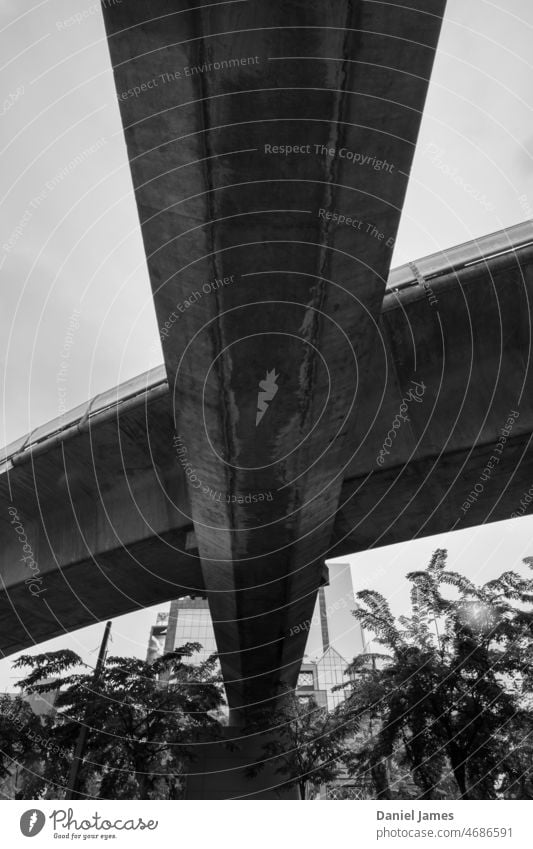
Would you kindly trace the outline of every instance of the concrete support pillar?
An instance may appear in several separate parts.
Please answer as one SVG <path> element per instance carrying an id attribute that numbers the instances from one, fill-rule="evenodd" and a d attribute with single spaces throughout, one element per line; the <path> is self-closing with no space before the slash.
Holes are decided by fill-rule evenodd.
<path id="1" fill-rule="evenodd" d="M 197 745 L 196 758 L 187 779 L 186 798 L 195 800 L 234 799 L 295 800 L 300 798 L 298 786 L 288 788 L 283 785 L 288 777 L 278 771 L 282 761 L 280 756 L 273 757 L 254 778 L 247 773 L 247 767 L 265 757 L 264 746 L 268 739 L 266 735 L 251 735 L 242 733 L 237 727 L 228 727 L 220 741 Z"/>

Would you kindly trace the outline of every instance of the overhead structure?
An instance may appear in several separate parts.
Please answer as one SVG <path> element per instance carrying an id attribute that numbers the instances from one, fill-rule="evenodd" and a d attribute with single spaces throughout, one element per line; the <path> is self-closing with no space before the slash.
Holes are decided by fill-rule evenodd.
<path id="1" fill-rule="evenodd" d="M 533 293 L 533 225 L 532 221 L 392 271 L 378 323 L 379 333 L 352 437 L 354 453 L 345 470 L 329 546 L 323 556 L 334 556 L 531 513 L 533 500 L 531 325 Z M 0 575 L 0 644 L 5 655 L 93 622 L 186 595 L 206 593 L 188 491 L 191 469 L 171 438 L 173 394 L 163 366 L 94 399 L 10 446 L 0 462 Z M 260 743 L 252 738 L 243 751 L 241 739 L 228 752 L 223 745 L 203 746 L 188 785 L 193 798 L 254 797 L 256 788 L 243 778 L 242 767 L 261 754 Z M 289 619 L 278 637 L 290 644 L 303 629 Z M 262 776 L 261 797 L 272 796 L 277 774 L 272 770 Z"/>
<path id="2" fill-rule="evenodd" d="M 179 463 L 188 474 L 189 520 L 195 527 L 203 580 L 215 626 L 229 702 L 235 714 L 276 697 L 279 687 L 289 690 L 295 685 L 306 637 L 285 638 L 292 625 L 311 617 L 331 538 L 346 468 L 357 450 L 352 439 L 378 335 L 378 321 L 445 5 L 443 0 L 386 3 L 343 0 L 327 5 L 320 0 L 268 3 L 252 0 L 206 4 L 169 0 L 150 3 L 132 1 L 103 7 L 109 46 L 169 384 Z"/>
<path id="3" fill-rule="evenodd" d="M 368 380 L 354 437 L 354 457 L 346 468 L 327 557 L 331 557 L 533 513 L 533 432 L 531 342 L 533 290 L 533 221 L 413 263 L 421 278 L 417 280 L 411 266 L 392 271 L 380 316 L 374 380 Z M 163 365 L 92 400 L 10 445 L 0 458 L 0 647 L 4 656 L 60 634 L 179 596 L 205 592 L 187 489 L 187 474 L 168 435 L 172 431 L 171 396 Z M 382 465 L 378 460 L 405 397 L 410 420 L 397 429 Z M 414 379 L 424 386 L 417 395 Z"/>

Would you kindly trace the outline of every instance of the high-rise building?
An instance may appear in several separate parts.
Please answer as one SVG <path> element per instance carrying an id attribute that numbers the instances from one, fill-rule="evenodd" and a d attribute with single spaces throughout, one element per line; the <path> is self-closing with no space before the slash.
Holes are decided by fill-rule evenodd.
<path id="1" fill-rule="evenodd" d="M 354 657 L 365 652 L 367 643 L 364 631 L 351 612 L 358 607 L 353 592 L 350 566 L 346 563 L 334 563 L 329 566 L 329 584 L 320 588 L 312 620 L 301 625 L 309 631 L 302 671 L 309 666 L 314 668 L 319 691 L 326 693 L 327 705 L 330 710 L 344 700 L 346 693 L 342 690 L 333 690 L 338 685 L 347 684 L 345 670 Z M 300 678 L 298 684 L 298 694 L 300 694 Z"/>
<path id="2" fill-rule="evenodd" d="M 306 648 L 306 658 L 314 659 L 320 657 L 331 646 L 350 663 L 356 655 L 366 652 L 366 638 L 361 626 L 351 612 L 358 607 L 354 594 L 350 567 L 348 563 L 333 563 L 328 566 L 329 576 L 329 584 L 320 588 L 313 617 L 309 623 L 303 623 L 309 632 Z"/>
<path id="3" fill-rule="evenodd" d="M 200 597 L 188 597 L 171 601 L 165 645 L 165 652 L 170 652 L 188 643 L 198 643 L 203 647 L 195 653 L 190 659 L 196 663 L 201 663 L 217 651 L 216 641 L 207 599 Z"/>
<path id="4" fill-rule="evenodd" d="M 163 654 L 165 650 L 165 645 L 168 626 L 169 612 L 159 612 L 157 615 L 156 624 L 151 627 L 147 653 L 146 662 L 151 663 Z"/>
<path id="5" fill-rule="evenodd" d="M 147 662 L 151 663 L 163 654 L 170 653 L 189 643 L 196 643 L 201 645 L 201 649 L 194 651 L 187 661 L 198 665 L 217 652 L 215 636 L 207 600 L 201 597 L 186 597 L 171 601 L 169 611 L 158 613 L 156 623 L 151 629 L 147 654 Z M 226 704 L 213 713 L 223 724 L 228 722 L 228 710 Z M 158 678 L 163 685 L 168 679 L 168 672 L 162 672 Z"/>
<path id="6" fill-rule="evenodd" d="M 147 661 L 152 662 L 164 653 L 168 653 L 189 643 L 198 643 L 203 647 L 191 656 L 191 662 L 200 663 L 217 651 L 216 642 L 207 599 L 200 597 L 186 597 L 171 601 L 169 612 L 158 613 L 155 625 L 151 627 L 147 655 Z"/>

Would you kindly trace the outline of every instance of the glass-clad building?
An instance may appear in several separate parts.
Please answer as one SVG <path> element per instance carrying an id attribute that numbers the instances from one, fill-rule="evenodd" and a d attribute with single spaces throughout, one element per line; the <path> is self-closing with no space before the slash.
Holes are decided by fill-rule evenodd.
<path id="1" fill-rule="evenodd" d="M 349 662 L 338 653 L 331 645 L 316 662 L 318 685 L 320 690 L 326 691 L 328 709 L 332 710 L 346 698 L 347 691 L 343 690 L 334 690 L 333 688 L 339 685 L 347 684 L 347 676 L 344 674 Z"/>
<path id="2" fill-rule="evenodd" d="M 193 654 L 189 660 L 197 664 L 202 662 L 217 650 L 214 632 L 207 600 L 200 597 L 186 597 L 171 601 L 169 612 L 158 614 L 156 624 L 151 628 L 147 655 L 147 661 L 152 662 L 164 653 L 172 652 L 188 643 L 199 643 L 202 648 Z"/>
<path id="3" fill-rule="evenodd" d="M 191 656 L 191 662 L 200 663 L 217 651 L 215 636 L 207 599 L 198 597 L 194 598 L 186 597 L 171 602 L 167 635 L 165 646 L 165 651 L 170 652 L 188 643 L 198 643 L 203 647 Z"/>

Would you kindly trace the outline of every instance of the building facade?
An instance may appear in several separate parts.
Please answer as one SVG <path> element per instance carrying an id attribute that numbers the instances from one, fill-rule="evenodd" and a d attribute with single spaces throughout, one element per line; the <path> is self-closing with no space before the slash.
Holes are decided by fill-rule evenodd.
<path id="1" fill-rule="evenodd" d="M 312 669 L 316 682 L 316 692 L 324 695 L 319 698 L 315 697 L 315 701 L 320 705 L 324 699 L 329 710 L 333 709 L 345 699 L 346 691 L 333 689 L 347 682 L 345 671 L 355 656 L 366 652 L 368 643 L 364 631 L 351 612 L 358 607 L 354 596 L 350 566 L 346 563 L 332 563 L 329 567 L 329 584 L 319 588 L 314 614 L 311 621 L 302 625 L 309 631 L 304 660 L 298 682 L 297 695 L 305 695 L 305 687 L 301 687 L 301 682 L 309 681 Z"/>
<path id="2" fill-rule="evenodd" d="M 191 657 L 191 661 L 198 663 L 205 661 L 212 654 L 218 652 L 207 598 L 195 597 L 188 597 L 171 601 L 165 645 L 165 652 L 171 652 L 188 643 L 197 643 L 201 645 L 201 649 L 195 652 Z"/>
<path id="3" fill-rule="evenodd" d="M 217 651 L 216 642 L 207 599 L 199 597 L 186 597 L 171 601 L 169 611 L 158 613 L 156 623 L 151 629 L 149 639 L 147 655 L 147 662 L 152 662 L 162 654 L 172 652 L 188 643 L 198 643 L 202 648 L 192 654 L 190 661 L 198 664 L 204 661 L 211 655 Z"/>

